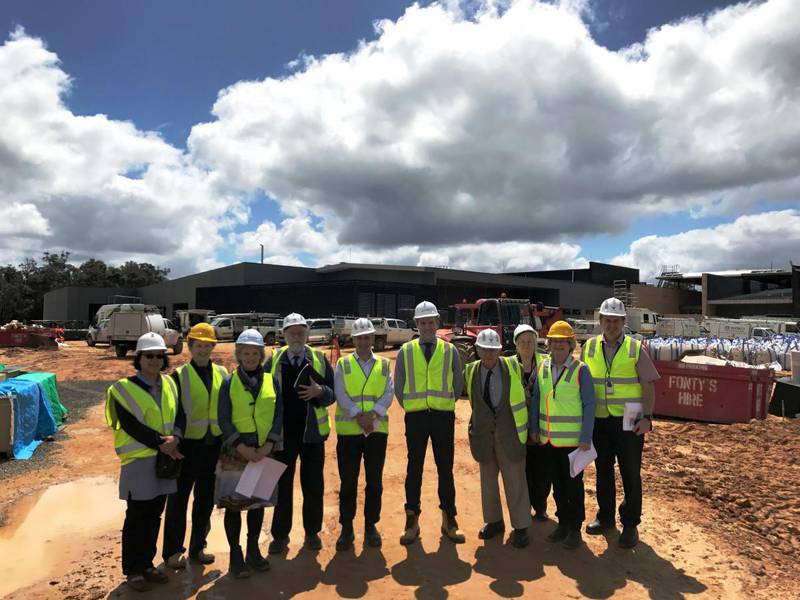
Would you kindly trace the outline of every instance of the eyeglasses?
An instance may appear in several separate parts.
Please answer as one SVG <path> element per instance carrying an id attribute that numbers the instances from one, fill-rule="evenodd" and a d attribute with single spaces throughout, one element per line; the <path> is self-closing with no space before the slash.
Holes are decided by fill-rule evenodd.
<path id="1" fill-rule="evenodd" d="M 148 359 L 163 359 L 164 355 L 163 353 L 143 353 L 141 356 Z"/>

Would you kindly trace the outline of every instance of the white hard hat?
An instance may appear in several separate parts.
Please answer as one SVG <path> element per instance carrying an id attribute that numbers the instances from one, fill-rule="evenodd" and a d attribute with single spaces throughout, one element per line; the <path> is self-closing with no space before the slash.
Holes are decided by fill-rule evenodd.
<path id="1" fill-rule="evenodd" d="M 136 349 L 137 353 L 141 352 L 157 350 L 166 352 L 167 348 L 162 336 L 154 332 L 149 332 L 144 334 L 137 340 Z"/>
<path id="2" fill-rule="evenodd" d="M 439 317 L 439 313 L 437 308 L 432 302 L 426 301 L 422 301 L 416 306 L 414 316 L 415 319 L 419 319 L 429 317 Z"/>
<path id="3" fill-rule="evenodd" d="M 291 313 L 285 317 L 283 321 L 282 330 L 285 331 L 289 327 L 297 325 L 308 327 L 308 324 L 306 320 L 301 314 L 297 313 Z"/>
<path id="4" fill-rule="evenodd" d="M 484 329 L 477 334 L 476 345 L 482 348 L 489 349 L 502 349 L 502 343 L 499 336 L 495 330 L 491 329 Z"/>
<path id="5" fill-rule="evenodd" d="M 364 335 L 373 334 L 375 333 L 375 329 L 373 323 L 369 319 L 365 318 L 359 318 L 354 321 L 351 330 L 351 337 L 355 337 Z"/>
<path id="6" fill-rule="evenodd" d="M 535 338 L 539 336 L 536 331 L 531 325 L 525 324 L 519 324 L 515 329 L 513 335 L 513 341 L 516 343 L 518 337 L 523 333 L 528 332 L 532 332 Z"/>
<path id="7" fill-rule="evenodd" d="M 625 317 L 626 315 L 625 307 L 622 301 L 613 297 L 603 301 L 600 307 L 599 314 L 606 316 Z"/>
<path id="8" fill-rule="evenodd" d="M 265 346 L 263 337 L 259 331 L 254 329 L 245 329 L 238 337 L 236 341 L 236 345 L 249 345 L 261 347 Z"/>

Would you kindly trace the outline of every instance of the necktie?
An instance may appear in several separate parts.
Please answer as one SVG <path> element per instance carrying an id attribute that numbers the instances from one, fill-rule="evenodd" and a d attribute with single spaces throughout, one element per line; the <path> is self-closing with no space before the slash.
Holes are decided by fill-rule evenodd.
<path id="1" fill-rule="evenodd" d="M 427 342 L 423 343 L 424 347 L 424 354 L 427 362 L 429 362 L 431 358 L 433 350 L 432 351 L 433 343 Z"/>
<path id="2" fill-rule="evenodd" d="M 298 356 L 293 356 L 292 359 L 294 367 L 298 369 L 301 367 L 301 358 Z"/>
<path id="3" fill-rule="evenodd" d="M 492 371 L 490 369 L 487 373 L 484 383 L 483 390 L 483 399 L 486 405 L 494 412 L 494 407 L 491 400 L 490 384 L 492 375 Z"/>

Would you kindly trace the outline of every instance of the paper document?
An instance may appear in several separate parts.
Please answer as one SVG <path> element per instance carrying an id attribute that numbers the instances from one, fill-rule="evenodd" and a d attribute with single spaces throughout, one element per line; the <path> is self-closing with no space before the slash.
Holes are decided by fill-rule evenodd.
<path id="1" fill-rule="evenodd" d="M 623 425 L 623 431 L 633 431 L 637 421 L 643 417 L 643 407 L 641 403 L 637 402 L 630 402 L 624 404 Z"/>
<path id="2" fill-rule="evenodd" d="M 266 500 L 270 499 L 279 479 L 286 467 L 286 465 L 276 460 L 269 458 L 265 458 L 257 462 L 248 462 L 240 478 L 235 490 L 237 493 L 250 498 L 258 498 Z"/>
<path id="3" fill-rule="evenodd" d="M 585 451 L 578 448 L 568 454 L 570 469 L 570 475 L 573 479 L 579 474 L 591 463 L 598 457 L 597 452 L 592 442 L 590 449 Z"/>

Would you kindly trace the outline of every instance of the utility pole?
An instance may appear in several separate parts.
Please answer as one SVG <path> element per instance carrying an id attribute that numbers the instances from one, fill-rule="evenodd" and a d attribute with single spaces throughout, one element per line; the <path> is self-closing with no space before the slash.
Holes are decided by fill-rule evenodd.
<path id="1" fill-rule="evenodd" d="M 265 263 L 264 262 L 264 245 L 262 244 L 260 244 L 261 252 L 261 264 Z"/>

